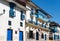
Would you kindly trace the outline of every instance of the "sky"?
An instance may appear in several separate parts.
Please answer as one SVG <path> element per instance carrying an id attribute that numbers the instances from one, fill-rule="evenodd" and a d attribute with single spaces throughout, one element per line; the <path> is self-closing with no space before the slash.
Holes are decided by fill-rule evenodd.
<path id="1" fill-rule="evenodd" d="M 56 22 L 60 24 L 60 0 L 31 0 L 40 7 L 49 14 L 53 16 L 52 17 L 51 20 Z"/>

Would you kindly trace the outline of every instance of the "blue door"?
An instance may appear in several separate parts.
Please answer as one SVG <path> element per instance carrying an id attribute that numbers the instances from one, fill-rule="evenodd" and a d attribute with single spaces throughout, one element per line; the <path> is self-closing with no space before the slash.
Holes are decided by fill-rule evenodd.
<path id="1" fill-rule="evenodd" d="M 12 29 L 8 29 L 7 32 L 7 41 L 12 41 L 13 30 Z"/>
<path id="2" fill-rule="evenodd" d="M 19 31 L 19 41 L 23 41 L 23 31 Z"/>

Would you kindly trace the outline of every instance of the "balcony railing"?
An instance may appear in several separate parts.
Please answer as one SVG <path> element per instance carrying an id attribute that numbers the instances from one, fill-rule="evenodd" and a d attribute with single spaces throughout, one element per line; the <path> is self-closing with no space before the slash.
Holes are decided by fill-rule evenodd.
<path id="1" fill-rule="evenodd" d="M 26 25 L 27 25 L 33 28 L 37 28 L 38 29 L 39 28 L 45 31 L 51 31 L 47 28 L 43 28 L 41 24 L 40 26 L 39 22 L 37 26 L 34 21 L 33 23 L 32 21 L 32 23 L 28 20 L 26 20 Z"/>
<path id="2" fill-rule="evenodd" d="M 10 10 L 9 13 L 10 18 L 11 17 L 15 17 L 16 16 L 14 11 Z"/>

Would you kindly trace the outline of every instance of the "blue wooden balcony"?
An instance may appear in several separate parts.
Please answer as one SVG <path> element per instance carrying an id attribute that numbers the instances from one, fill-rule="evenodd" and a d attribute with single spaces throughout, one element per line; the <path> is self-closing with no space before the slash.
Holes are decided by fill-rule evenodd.
<path id="1" fill-rule="evenodd" d="M 14 3 L 10 2 L 9 5 L 10 5 L 9 16 L 13 18 L 13 17 L 17 16 L 15 14 L 14 8 L 16 5 Z"/>
<path id="2" fill-rule="evenodd" d="M 10 10 L 9 13 L 10 18 L 11 17 L 15 17 L 16 16 L 14 11 Z"/>

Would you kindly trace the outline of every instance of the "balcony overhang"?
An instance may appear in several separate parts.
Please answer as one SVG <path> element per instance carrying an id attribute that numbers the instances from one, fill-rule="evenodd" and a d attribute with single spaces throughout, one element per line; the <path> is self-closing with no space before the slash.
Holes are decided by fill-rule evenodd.
<path id="1" fill-rule="evenodd" d="M 6 0 L 7 2 L 11 2 L 15 4 L 17 5 L 15 6 L 17 6 L 21 9 L 25 11 L 28 10 L 26 7 L 21 4 L 20 4 L 17 2 L 13 0 Z"/>
<path id="2" fill-rule="evenodd" d="M 44 23 L 42 22 L 46 22 L 40 18 L 38 18 L 38 21 Z"/>
<path id="3" fill-rule="evenodd" d="M 47 15 L 47 18 L 51 18 L 53 16 L 50 15 L 41 8 L 39 7 L 40 8 L 35 10 L 38 11 L 42 12 L 46 17 Z"/>
<path id="4" fill-rule="evenodd" d="M 26 22 L 26 27 L 29 27 L 27 26 L 37 29 L 39 28 L 44 31 L 49 32 L 50 30 L 46 28 L 43 28 L 40 26 L 32 24 L 33 23 Z"/>

